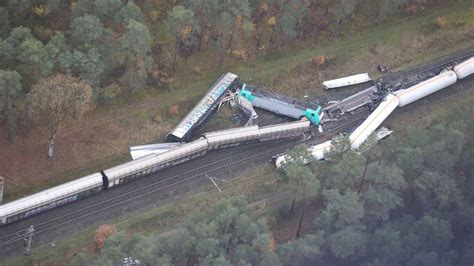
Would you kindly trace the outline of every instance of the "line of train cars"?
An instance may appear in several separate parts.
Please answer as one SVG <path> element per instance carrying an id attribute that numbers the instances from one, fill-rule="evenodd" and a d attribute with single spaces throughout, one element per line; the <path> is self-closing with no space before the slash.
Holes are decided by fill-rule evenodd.
<path id="1" fill-rule="evenodd" d="M 0 225 L 7 224 L 68 203 L 121 184 L 168 167 L 176 165 L 203 155 L 210 150 L 235 146 L 254 142 L 279 139 L 300 136 L 309 130 L 311 123 L 304 117 L 303 120 L 282 124 L 263 127 L 253 126 L 206 133 L 199 139 L 159 154 L 152 154 L 78 179 L 34 194 L 0 206 Z M 446 71 L 435 77 L 404 90 L 400 90 L 388 95 L 365 121 L 350 135 L 351 147 L 358 148 L 390 114 L 398 106 L 402 107 L 450 85 L 474 73 L 474 57 L 464 62 L 455 66 L 452 70 Z M 326 142 L 312 147 L 313 154 L 317 160 L 324 158 L 324 152 L 331 148 L 331 142 Z M 276 161 L 278 166 L 283 165 L 288 158 L 284 156 L 279 156 Z"/>
<path id="2" fill-rule="evenodd" d="M 350 146 L 354 149 L 358 149 L 363 143 L 382 123 L 397 107 L 403 107 L 436 92 L 453 84 L 458 80 L 466 78 L 474 73 L 474 57 L 473 57 L 455 66 L 451 69 L 447 69 L 436 76 L 411 87 L 393 92 L 388 94 L 375 110 L 368 116 L 366 120 L 349 135 Z M 325 158 L 325 154 L 332 148 L 331 140 L 311 147 L 310 146 L 309 150 L 315 160 L 321 160 Z M 288 155 L 279 155 L 274 161 L 277 168 L 283 167 L 288 160 L 291 160 Z"/>
<path id="3" fill-rule="evenodd" d="M 167 151 L 159 154 L 151 154 L 78 179 L 31 195 L 0 206 L 0 225 L 7 224 L 71 202 L 87 196 L 127 182 L 139 177 L 176 165 L 203 155 L 208 151 L 255 142 L 302 136 L 310 127 L 310 122 L 305 118 L 299 121 L 262 127 L 254 126 L 205 133 L 198 139 Z"/>

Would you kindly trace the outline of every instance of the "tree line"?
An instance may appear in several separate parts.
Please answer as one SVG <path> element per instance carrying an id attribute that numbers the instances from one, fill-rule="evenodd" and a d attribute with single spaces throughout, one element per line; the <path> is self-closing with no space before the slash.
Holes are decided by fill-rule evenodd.
<path id="1" fill-rule="evenodd" d="M 36 105 L 29 105 L 27 99 L 38 99 L 38 95 L 27 95 L 38 93 L 38 88 L 42 88 L 53 100 L 71 103 L 70 99 L 64 99 L 68 94 L 53 95 L 55 90 L 38 84 L 50 84 L 52 79 L 78 78 L 92 89 L 91 99 L 78 105 L 88 105 L 89 109 L 119 95 L 137 92 L 148 86 L 157 87 L 164 86 L 177 69 L 180 56 L 185 60 L 203 48 L 215 51 L 216 62 L 209 62 L 218 68 L 222 66 L 226 57 L 235 55 L 244 58 L 264 52 L 273 52 L 288 43 L 317 36 L 323 32 L 337 33 L 341 24 L 358 16 L 365 16 L 368 20 L 379 21 L 392 13 L 422 10 L 426 7 L 437 4 L 438 0 L 380 0 L 374 8 L 374 1 L 364 0 L 289 0 L 193 0 L 171 1 L 145 0 L 136 1 L 130 0 L 51 0 L 8 0 L 0 3 L 0 118 L 7 125 L 9 141 L 15 142 L 19 111 L 26 114 L 25 118 L 34 123 L 36 118 L 27 114 L 40 113 Z M 50 130 L 50 148 L 63 119 L 41 119 L 59 125 L 47 125 Z M 55 112 L 64 112 L 58 116 L 68 120 L 63 109 L 50 109 Z M 173 39 L 173 48 L 166 45 L 168 39 Z M 89 94 L 88 89 L 82 92 L 84 100 Z M 58 115 L 43 112 L 47 117 Z M 167 57 L 167 53 L 172 54 L 172 60 Z M 75 87 L 86 88 L 83 84 Z"/>
<path id="2" fill-rule="evenodd" d="M 207 212 L 193 216 L 182 226 L 168 234 L 127 236 L 121 232 L 106 240 L 103 248 L 95 258 L 88 259 L 81 254 L 74 259 L 75 265 L 115 265 L 127 256 L 138 259 L 145 265 L 363 265 L 471 265 L 474 260 L 474 198 L 473 187 L 474 160 L 473 140 L 474 121 L 463 118 L 473 111 L 472 99 L 460 104 L 447 114 L 439 117 L 426 128 L 413 127 L 399 132 L 381 143 L 372 138 L 358 151 L 351 150 L 345 137 L 335 141 L 335 148 L 326 156 L 330 159 L 323 162 L 315 161 L 305 167 L 301 161 L 311 159 L 303 147 L 298 147 L 291 151 L 293 158 L 299 158 L 288 163 L 286 168 L 276 179 L 284 190 L 293 192 L 294 198 L 275 215 L 296 215 L 301 218 L 293 227 L 294 239 L 286 243 L 275 243 L 265 219 L 257 219 L 248 208 L 245 198 L 241 197 L 228 199 Z M 317 214 L 310 232 L 301 233 L 301 224 L 305 211 L 317 207 Z M 295 204 L 302 206 L 297 214 Z M 306 204 L 311 201 L 321 204 Z"/>

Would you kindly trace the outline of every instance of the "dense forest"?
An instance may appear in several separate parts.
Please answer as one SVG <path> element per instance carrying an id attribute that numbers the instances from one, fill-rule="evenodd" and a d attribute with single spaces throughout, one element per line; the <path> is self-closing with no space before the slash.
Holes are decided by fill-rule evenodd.
<path id="1" fill-rule="evenodd" d="M 17 139 L 17 129 L 23 122 L 47 127 L 50 144 L 49 157 L 53 156 L 53 144 L 63 121 L 79 117 L 87 111 L 118 97 L 124 97 L 142 90 L 166 88 L 179 68 L 179 63 L 204 50 L 208 51 L 212 57 L 209 63 L 217 69 L 223 66 L 225 59 L 241 60 L 260 55 L 272 54 L 288 44 L 324 35 L 338 36 L 340 25 L 355 21 L 364 21 L 370 26 L 390 17 L 390 14 L 415 15 L 430 7 L 438 5 L 439 0 L 356 0 L 350 1 L 312 0 L 185 0 L 181 1 L 133 0 L 9 0 L 0 2 L 0 113 L 2 121 L 7 126 L 9 139 L 13 142 Z M 72 93 L 58 93 L 62 84 L 70 84 Z M 56 103 L 54 107 L 44 106 L 52 102 Z"/>
<path id="2" fill-rule="evenodd" d="M 323 162 L 315 161 L 305 167 L 298 159 L 288 163 L 286 169 L 276 178 L 284 190 L 293 191 L 294 200 L 286 206 L 267 215 L 283 217 L 296 214 L 301 220 L 294 227 L 294 240 L 286 243 L 275 243 L 265 217 L 257 220 L 248 207 L 245 198 L 240 197 L 227 200 L 208 212 L 194 215 L 179 228 L 163 235 L 128 235 L 123 232 L 108 231 L 109 239 L 101 238 L 98 256 L 91 261 L 81 253 L 74 260 L 75 265 L 116 265 L 127 257 L 152 265 L 367 265 L 471 265 L 474 260 L 474 214 L 473 171 L 474 159 L 473 140 L 474 120 L 463 120 L 465 114 L 474 112 L 472 99 L 463 102 L 425 128 L 413 127 L 397 134 L 380 143 L 369 141 L 361 151 L 351 150 L 345 137 L 335 141 L 336 148 L 328 154 L 329 160 Z M 301 235 L 301 222 L 309 208 L 317 208 L 317 214 L 311 231 Z M 302 155 L 300 160 L 309 159 L 300 146 L 292 151 L 293 155 Z M 307 201 L 319 202 L 300 209 L 297 214 L 295 206 Z"/>

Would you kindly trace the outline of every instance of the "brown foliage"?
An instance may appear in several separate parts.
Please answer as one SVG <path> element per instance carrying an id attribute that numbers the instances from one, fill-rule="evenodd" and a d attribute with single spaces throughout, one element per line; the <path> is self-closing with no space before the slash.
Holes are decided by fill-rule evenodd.
<path id="1" fill-rule="evenodd" d="M 435 24 L 437 28 L 442 29 L 442 28 L 446 28 L 448 24 L 448 20 L 444 17 L 440 16 L 435 19 L 434 24 Z"/>
<path id="2" fill-rule="evenodd" d="M 28 110 L 29 116 L 37 121 L 45 121 L 49 124 L 53 124 L 57 126 L 66 118 L 78 118 L 91 108 L 92 102 L 92 88 L 85 82 L 77 78 L 70 76 L 66 76 L 61 74 L 57 74 L 40 82 L 32 87 L 31 91 L 27 94 Z"/>
<path id="3" fill-rule="evenodd" d="M 179 109 L 179 105 L 175 104 L 171 105 L 168 111 L 168 114 L 171 116 L 179 116 L 180 112 Z"/>
<path id="4" fill-rule="evenodd" d="M 414 0 L 404 6 L 404 12 L 409 15 L 415 15 L 420 13 L 425 10 L 427 4 L 427 0 Z"/>
<path id="5" fill-rule="evenodd" d="M 321 68 L 322 66 L 326 64 L 328 57 L 324 55 L 319 55 L 321 56 L 318 56 L 312 59 L 312 62 L 313 66 L 317 68 Z"/>
<path id="6" fill-rule="evenodd" d="M 241 48 L 232 51 L 232 56 L 236 59 L 242 60 L 245 61 L 249 58 L 247 51 L 243 48 Z"/>
<path id="7" fill-rule="evenodd" d="M 99 251 L 103 248 L 105 240 L 109 237 L 113 235 L 117 232 L 117 229 L 115 225 L 104 224 L 106 225 L 101 225 L 96 231 L 95 239 L 96 247 L 97 251 Z"/>
<path id="8" fill-rule="evenodd" d="M 90 109 L 92 105 L 92 88 L 85 82 L 77 78 L 60 74 L 57 74 L 41 81 L 32 87 L 27 96 L 28 114 L 31 120 L 47 126 L 49 135 L 50 145 L 48 153 L 49 158 L 53 156 L 53 150 L 54 140 L 62 124 L 68 119 L 76 119 L 82 117 L 84 113 Z"/>
<path id="9" fill-rule="evenodd" d="M 276 25 L 276 18 L 275 16 L 271 16 L 267 21 L 267 26 L 272 27 Z"/>
<path id="10" fill-rule="evenodd" d="M 194 66 L 192 69 L 192 73 L 195 75 L 201 75 L 202 73 L 202 68 L 199 66 Z"/>

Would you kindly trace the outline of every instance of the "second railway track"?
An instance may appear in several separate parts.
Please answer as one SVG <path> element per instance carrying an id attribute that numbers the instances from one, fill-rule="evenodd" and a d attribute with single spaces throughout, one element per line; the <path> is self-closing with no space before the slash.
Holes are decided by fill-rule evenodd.
<path id="1" fill-rule="evenodd" d="M 263 146 L 250 151 L 240 153 L 185 172 L 129 192 L 89 206 L 35 225 L 34 226 L 35 230 L 34 234 L 40 234 L 55 228 L 81 219 L 121 205 L 126 203 L 148 195 L 203 176 L 208 173 L 260 157 L 271 154 L 275 154 L 281 152 L 298 144 L 305 143 L 310 143 L 315 140 L 312 138 L 306 140 L 294 141 L 280 146 L 270 145 Z M 356 114 L 352 120 L 343 124 L 335 125 L 326 131 L 317 135 L 317 137 L 328 135 L 335 132 L 350 128 L 355 124 L 361 121 L 370 112 L 366 111 Z M 27 229 L 26 228 L 0 237 L 0 247 L 4 247 L 19 242 L 23 239 Z"/>

